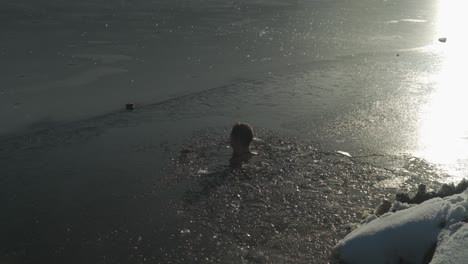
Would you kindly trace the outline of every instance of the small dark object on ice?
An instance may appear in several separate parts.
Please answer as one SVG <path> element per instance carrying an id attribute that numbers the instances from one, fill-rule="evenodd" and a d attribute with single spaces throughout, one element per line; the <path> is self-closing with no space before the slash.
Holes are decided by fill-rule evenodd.
<path id="1" fill-rule="evenodd" d="M 396 56 L 398 57 L 399 55 L 397 52 Z"/>
<path id="2" fill-rule="evenodd" d="M 455 186 L 454 183 L 447 184 L 443 184 L 439 189 L 437 192 L 437 196 L 442 198 L 448 196 L 455 194 L 461 193 L 466 190 L 468 189 L 468 182 L 466 179 L 462 179 L 459 184 Z"/>
<path id="3" fill-rule="evenodd" d="M 419 204 L 425 201 L 433 198 L 437 196 L 435 192 L 427 192 L 427 190 L 426 185 L 422 184 L 418 185 L 418 190 L 415 196 L 411 198 L 408 194 L 402 193 L 398 193 L 395 198 L 395 200 L 402 203 L 415 204 Z"/>
<path id="4" fill-rule="evenodd" d="M 127 111 L 131 111 L 135 109 L 135 104 L 131 103 L 127 103 L 126 105 L 126 109 Z"/>
<path id="5" fill-rule="evenodd" d="M 187 154 L 191 152 L 191 150 L 187 148 L 185 148 L 181 150 L 182 155 L 183 154 Z"/>
<path id="6" fill-rule="evenodd" d="M 419 204 L 425 201 L 433 198 L 437 196 L 436 195 L 434 192 L 427 192 L 427 190 L 426 185 L 422 184 L 421 183 L 418 187 L 418 190 L 416 194 L 413 198 L 411 202 L 411 203 L 415 204 Z"/>
<path id="7" fill-rule="evenodd" d="M 381 204 L 380 203 L 376 209 L 375 208 L 374 214 L 378 216 L 380 216 L 390 211 L 392 205 L 390 201 L 386 200 L 383 200 Z"/>
<path id="8" fill-rule="evenodd" d="M 408 194 L 404 193 L 400 193 L 396 194 L 395 200 L 402 203 L 415 204 L 419 204 L 430 199 L 437 197 L 443 198 L 452 195 L 461 193 L 468 189 L 468 180 L 462 179 L 460 183 L 456 185 L 452 183 L 448 184 L 443 184 L 437 192 L 432 191 L 427 193 L 426 185 L 422 184 L 418 185 L 418 190 L 415 196 L 411 198 Z"/>
<path id="9" fill-rule="evenodd" d="M 463 178 L 457 186 L 456 185 L 455 191 L 456 193 L 460 193 L 468 189 L 468 180 L 464 179 Z"/>
<path id="10" fill-rule="evenodd" d="M 396 195 L 395 200 L 402 203 L 410 203 L 412 199 L 410 198 L 408 194 L 404 193 L 399 193 L 397 194 Z"/>
<path id="11" fill-rule="evenodd" d="M 441 37 L 443 38 L 439 38 L 439 41 L 443 43 L 444 43 L 448 40 L 447 39 L 446 37 Z"/>

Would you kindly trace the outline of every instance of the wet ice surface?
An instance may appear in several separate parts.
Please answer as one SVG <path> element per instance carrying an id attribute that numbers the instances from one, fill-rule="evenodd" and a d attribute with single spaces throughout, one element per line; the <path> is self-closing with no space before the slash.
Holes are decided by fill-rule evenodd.
<path id="1" fill-rule="evenodd" d="M 405 115 L 425 97 L 427 87 L 413 81 L 413 77 L 430 69 L 415 67 L 419 60 L 426 61 L 421 54 L 410 52 L 397 59 L 394 54 L 386 53 L 374 56 L 370 60 L 364 55 L 294 67 L 264 78 L 238 79 L 228 84 L 157 103 L 138 105 L 134 112 L 117 111 L 77 122 L 65 123 L 43 122 L 22 133 L 2 138 L 0 145 L 0 165 L 3 170 L 1 199 L 8 213 L 0 216 L 2 227 L 8 235 L 1 238 L 3 258 L 47 262 L 131 262 L 159 259 L 182 263 L 193 258 L 233 262 L 273 259 L 288 262 L 308 262 L 310 258 L 320 263 L 329 250 L 348 230 L 349 223 L 359 222 L 362 214 L 373 210 L 383 197 L 389 197 L 399 189 L 410 191 L 422 182 L 433 188 L 437 180 L 446 180 L 436 167 L 409 155 L 395 154 L 389 146 L 393 144 L 404 150 L 407 142 L 411 143 L 411 132 L 414 115 Z M 266 127 L 269 131 L 259 130 L 255 148 L 260 154 L 234 178 L 225 168 L 230 155 L 226 145 L 228 130 L 215 133 L 199 129 L 228 127 L 236 120 L 244 120 L 256 127 Z M 173 164 L 175 173 L 162 172 L 161 168 L 172 157 L 180 163 Z M 173 138 L 188 139 L 176 154 L 169 151 L 179 142 Z M 167 185 L 157 184 L 161 174 L 168 174 Z M 351 160 L 336 151 L 350 152 Z M 393 68 L 384 75 L 377 75 L 389 66 Z M 186 193 L 185 203 L 177 196 Z M 322 148 L 313 141 L 320 141 L 326 146 Z M 402 121 L 411 125 L 394 126 Z M 293 139 L 289 134 L 303 135 Z M 166 189 L 171 184 L 176 191 Z M 256 175 L 250 179 L 244 175 Z"/>
<path id="2" fill-rule="evenodd" d="M 253 148 L 258 154 L 240 168 L 230 168 L 225 165 L 229 157 L 229 150 L 222 134 L 204 133 L 194 137 L 181 147 L 179 155 L 173 159 L 172 166 L 165 185 L 176 182 L 185 186 L 184 198 L 175 204 L 188 222 L 180 230 L 180 235 L 186 239 L 181 247 L 184 260 L 199 260 L 203 263 L 327 263 L 330 250 L 352 227 L 370 213 L 382 200 L 391 198 L 399 190 L 412 190 L 416 183 L 423 182 L 435 188 L 441 175 L 423 161 L 403 156 L 388 156 L 351 158 L 334 151 L 326 151 L 318 145 L 307 140 L 282 135 L 259 129 Z M 167 257 L 178 259 L 180 255 Z"/>
<path id="3" fill-rule="evenodd" d="M 431 88 L 431 84 L 415 82 L 414 76 L 431 72 L 426 55 L 410 51 L 396 58 L 392 52 L 373 55 L 366 54 L 294 67 L 261 78 L 237 79 L 228 84 L 160 102 L 137 106 L 134 112 L 117 111 L 76 122 L 42 122 L 21 133 L 2 138 L 0 144 L 0 163 L 2 170 L 1 199 L 8 213 L 0 216 L 2 228 L 8 235 L 1 238 L 3 258 L 58 263 L 107 262 L 137 262 L 158 259 L 182 263 L 194 257 L 214 262 L 218 258 L 235 263 L 268 258 L 294 262 L 306 262 L 307 257 L 319 263 L 336 241 L 347 232 L 349 224 L 359 222 L 362 214 L 373 210 L 383 197 L 389 197 L 399 189 L 411 192 L 420 183 L 426 183 L 429 188 L 436 189 L 437 180 L 444 181 L 448 179 L 438 168 L 410 155 L 401 154 L 412 141 L 415 118 L 411 113 Z M 249 121 L 255 128 L 264 127 L 270 130 L 259 130 L 255 148 L 260 154 L 237 176 L 228 177 L 231 172 L 224 170 L 230 155 L 226 140 L 229 131 L 207 132 L 206 128 L 227 128 L 236 120 Z M 161 170 L 171 157 L 180 163 L 173 164 L 174 174 Z M 184 139 L 188 141 L 175 153 L 170 151 Z M 166 184 L 158 184 L 161 174 L 167 174 Z M 349 158 L 336 151 L 347 152 L 353 157 Z M 320 141 L 325 147 L 318 146 L 313 141 Z M 185 202 L 179 201 L 185 192 Z M 304 136 L 295 139 L 291 134 Z"/>
<path id="4" fill-rule="evenodd" d="M 102 116 L 113 115 L 131 101 L 139 108 L 157 110 L 145 113 L 147 119 L 162 120 L 196 118 L 208 114 L 216 125 L 220 119 L 240 119 L 268 128 L 290 130 L 337 148 L 356 151 L 362 149 L 387 153 L 410 153 L 417 156 L 421 145 L 430 145 L 435 141 L 440 142 L 434 152 L 443 157 L 452 156 L 452 161 L 441 164 L 458 177 L 468 170 L 464 149 L 468 148 L 465 132 L 456 127 L 454 134 L 419 144 L 425 109 L 434 109 L 429 103 L 439 87 L 457 87 L 451 84 L 438 84 L 437 78 L 445 60 L 441 50 L 423 52 L 417 47 L 434 45 L 434 28 L 438 20 L 436 3 L 424 1 L 306 1 L 302 0 L 268 1 L 145 1 L 83 1 L 78 4 L 70 1 L 5 0 L 0 11 L 0 27 L 4 33 L 0 37 L 0 71 L 3 77 L 0 89 L 0 136 L 11 136 L 44 128 L 53 130 L 57 125 L 83 120 L 101 120 Z M 453 116 L 453 120 L 462 119 L 465 108 L 454 111 L 435 113 L 435 116 Z M 450 150 L 454 145 L 462 147 L 458 154 Z M 446 138 L 459 137 L 455 143 Z M 124 120 L 121 126 L 134 121 Z M 442 123 L 436 119 L 432 125 Z"/>
<path id="5" fill-rule="evenodd" d="M 435 18 L 433 5 L 402 1 L 397 4 L 371 1 L 349 2 L 288 0 L 280 1 L 156 1 L 136 0 L 82 1 L 78 4 L 72 1 L 4 0 L 0 12 L 0 27 L 3 33 L 0 37 L 0 69 L 3 75 L 0 91 L 0 118 L 7 120 L 0 129 L 0 134 L 9 133 L 36 123 L 75 120 L 113 111 L 129 101 L 145 104 L 158 102 L 225 84 L 239 78 L 256 78 L 278 72 L 295 65 L 369 52 L 379 52 L 425 45 L 430 42 L 431 23 Z M 418 17 L 426 19 L 428 23 L 403 23 L 387 25 L 382 22 L 392 19 L 406 19 Z"/>

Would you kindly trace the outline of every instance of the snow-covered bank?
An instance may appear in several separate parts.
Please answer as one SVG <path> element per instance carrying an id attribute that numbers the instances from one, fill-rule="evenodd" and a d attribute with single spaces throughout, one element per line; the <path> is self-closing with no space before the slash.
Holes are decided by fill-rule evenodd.
<path id="1" fill-rule="evenodd" d="M 343 263 L 371 263 L 376 264 L 383 263 L 387 264 L 394 263 L 468 263 L 468 215 L 468 189 L 462 193 L 442 198 L 434 198 L 406 209 L 392 213 L 386 213 L 379 218 L 371 215 L 368 222 L 352 232 L 336 245 L 333 257 Z"/>

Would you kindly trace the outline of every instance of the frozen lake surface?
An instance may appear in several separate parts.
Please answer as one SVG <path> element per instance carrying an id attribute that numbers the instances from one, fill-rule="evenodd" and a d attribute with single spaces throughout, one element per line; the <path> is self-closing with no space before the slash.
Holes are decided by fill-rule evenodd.
<path id="1" fill-rule="evenodd" d="M 2 1 L 1 22 L 1 60 L 2 84 L 0 102 L 3 123 L 0 134 L 10 133 L 16 129 L 45 123 L 84 119 L 120 109 L 124 103 L 150 104 L 220 86 L 241 79 L 260 79 L 266 76 L 284 75 L 285 71 L 294 72 L 312 63 L 340 60 L 344 56 L 360 56 L 366 58 L 382 52 L 395 55 L 396 50 L 423 46 L 433 42 L 432 25 L 436 18 L 432 14 L 434 6 L 427 4 L 421 10 L 418 2 L 405 3 L 362 1 L 358 3 L 327 1 L 142 1 L 82 1 L 76 4 L 69 1 L 8 1 Z M 340 74 L 334 78 L 327 78 L 327 83 L 310 83 L 315 86 L 339 91 L 350 85 L 363 85 L 362 80 L 340 80 Z M 349 72 L 349 68 L 343 67 L 340 71 Z M 408 18 L 426 20 L 414 22 Z M 396 20 L 401 22 L 392 24 L 387 21 Z"/>
<path id="2" fill-rule="evenodd" d="M 158 259 L 184 263 L 189 258 L 207 258 L 209 263 L 231 255 L 233 263 L 274 260 L 299 263 L 315 258 L 318 264 L 337 240 L 346 233 L 346 224 L 356 221 L 362 214 L 399 189 L 407 190 L 421 181 L 429 184 L 456 181 L 467 174 L 468 127 L 462 121 L 467 110 L 460 63 L 467 60 L 466 40 L 457 36 L 458 24 L 449 24 L 451 18 L 459 22 L 463 14 L 447 16 L 441 3 L 421 0 L 398 1 L 223 1 L 219 0 L 133 1 L 54 1 L 4 0 L 0 9 L 0 169 L 0 203 L 6 208 L 1 216 L 0 261 L 31 263 L 99 263 L 114 262 L 137 263 Z M 262 153 L 246 172 L 259 174 L 258 178 L 223 182 L 200 201 L 188 207 L 185 199 L 189 188 L 207 183 L 201 178 L 189 177 L 222 165 L 230 158 L 224 139 L 228 128 L 236 121 L 250 122 L 266 142 L 255 142 Z M 292 212 L 312 223 L 301 227 L 299 221 L 268 216 L 268 207 L 282 213 Z M 197 238 L 194 234 L 224 237 L 222 244 Z M 262 217 L 250 222 L 233 222 L 240 216 L 250 217 L 255 210 Z M 190 149 L 192 156 L 177 163 L 184 147 Z M 291 172 L 283 174 L 280 160 L 289 160 Z M 136 104 L 136 111 L 126 113 L 123 106 L 131 101 Z M 206 207 L 220 208 L 225 205 L 230 208 L 216 212 L 203 212 Z M 266 238 L 261 241 L 238 235 L 249 233 Z M 214 221 L 221 217 L 232 219 L 224 227 Z M 286 248 L 287 243 L 303 243 L 304 248 Z M 206 255 L 203 247 L 219 250 L 213 255 Z M 270 187 L 269 177 L 284 177 Z M 343 158 L 337 151 L 350 152 L 352 159 Z M 268 229 L 250 229 L 257 222 Z M 229 201 L 231 193 L 237 197 L 233 207 Z M 355 181 L 354 188 L 344 183 L 346 179 Z M 283 246 L 274 243 L 278 237 L 285 240 Z M 352 209 L 343 208 L 343 203 L 352 203 Z M 448 39 L 447 44 L 437 41 L 442 36 Z M 328 199 L 317 201 L 326 192 Z M 310 232 L 297 232 L 306 227 Z"/>

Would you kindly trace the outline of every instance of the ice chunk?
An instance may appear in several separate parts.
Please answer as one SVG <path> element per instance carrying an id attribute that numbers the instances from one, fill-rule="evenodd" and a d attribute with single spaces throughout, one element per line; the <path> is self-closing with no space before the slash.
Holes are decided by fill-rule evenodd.
<path id="1" fill-rule="evenodd" d="M 180 230 L 180 233 L 184 235 L 187 235 L 191 233 L 192 232 L 188 229 L 184 229 Z"/>
<path id="2" fill-rule="evenodd" d="M 350 158 L 353 156 L 349 153 L 344 151 L 336 151 L 337 153 Z"/>

